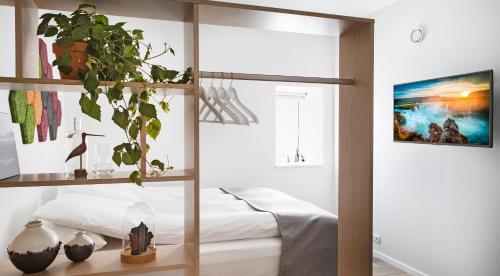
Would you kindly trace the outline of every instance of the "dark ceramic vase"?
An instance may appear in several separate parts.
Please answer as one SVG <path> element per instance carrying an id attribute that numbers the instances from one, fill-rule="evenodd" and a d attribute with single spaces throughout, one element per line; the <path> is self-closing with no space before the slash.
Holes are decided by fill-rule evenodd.
<path id="1" fill-rule="evenodd" d="M 44 227 L 41 221 L 32 221 L 25 225 L 25 229 L 16 235 L 9 245 L 7 251 L 10 259 L 14 266 L 25 273 L 34 273 L 43 271 L 54 261 L 60 248 L 61 243 L 56 233 L 47 227 Z"/>
<path id="2" fill-rule="evenodd" d="M 68 243 L 64 245 L 64 250 L 67 258 L 74 262 L 81 262 L 85 260 L 92 255 L 94 249 L 95 243 L 90 237 L 85 234 L 85 231 L 76 231 L 74 237 Z"/>

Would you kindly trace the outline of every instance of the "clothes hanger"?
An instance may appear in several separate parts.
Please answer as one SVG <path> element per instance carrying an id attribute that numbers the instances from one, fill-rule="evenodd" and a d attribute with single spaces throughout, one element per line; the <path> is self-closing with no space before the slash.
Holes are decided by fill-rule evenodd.
<path id="1" fill-rule="evenodd" d="M 248 119 L 245 114 L 242 113 L 231 101 L 226 90 L 223 86 L 224 77 L 224 73 L 222 71 L 222 79 L 219 87 L 217 91 L 218 94 L 221 99 L 226 105 L 229 109 L 230 109 L 239 117 L 241 124 L 248 125 L 249 127 L 250 123 Z"/>
<path id="2" fill-rule="evenodd" d="M 223 118 L 225 118 L 220 111 L 218 111 L 215 105 L 216 105 L 216 103 L 213 99 L 209 90 L 210 89 L 203 89 L 203 91 L 205 94 L 205 96 L 209 105 L 213 107 L 218 113 L 222 115 Z M 206 114 L 199 114 L 202 116 L 202 120 L 206 121 L 208 117 L 210 114 L 210 110 L 208 110 L 204 113 Z M 212 75 L 211 80 L 212 78 L 211 86 L 213 86 L 214 78 L 214 73 L 212 73 Z M 216 119 L 218 118 L 215 118 L 214 122 L 216 122 Z M 203 109 L 202 112 L 204 111 Z"/>
<path id="3" fill-rule="evenodd" d="M 203 105 L 200 111 L 200 117 L 202 113 L 203 114 L 205 108 L 208 107 L 208 112 L 207 110 L 208 115 L 211 111 L 215 116 L 217 120 L 218 119 L 222 124 L 226 124 L 226 120 L 222 115 L 210 102 L 209 98 L 207 97 L 207 93 L 206 91 L 201 84 L 202 84 L 202 80 L 200 80 L 200 98 L 202 99 Z"/>
<path id="4" fill-rule="evenodd" d="M 222 115 L 222 112 L 226 113 L 235 123 L 240 124 L 240 120 L 236 114 L 225 105 L 225 104 L 220 98 L 216 89 L 213 84 L 213 79 L 212 77 L 212 82 L 211 86 L 208 91 L 208 94 L 214 101 L 215 102 L 213 106 L 216 107 L 217 104 L 220 108 L 220 112 Z M 207 119 L 209 113 L 204 116 L 203 120 Z M 213 73 L 212 76 L 213 77 Z"/>
<path id="5" fill-rule="evenodd" d="M 258 124 L 259 120 L 257 116 L 247 107 L 242 103 L 238 96 L 236 89 L 232 86 L 233 82 L 233 73 L 231 73 L 231 81 L 230 86 L 227 90 L 226 88 L 226 93 L 230 100 L 234 100 L 236 104 L 237 105 L 252 119 L 251 122 Z"/>

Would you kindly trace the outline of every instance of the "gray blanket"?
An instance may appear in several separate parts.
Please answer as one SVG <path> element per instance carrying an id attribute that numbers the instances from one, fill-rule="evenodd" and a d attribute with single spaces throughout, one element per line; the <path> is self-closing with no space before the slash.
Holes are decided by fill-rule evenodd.
<path id="1" fill-rule="evenodd" d="M 282 250 L 279 276 L 328 276 L 337 275 L 337 270 L 338 258 L 337 254 L 338 242 L 338 221 L 336 216 L 313 205 L 307 202 L 302 201 L 280 192 L 274 190 L 263 188 L 250 188 L 246 189 L 230 188 L 224 188 L 223 191 L 233 195 L 239 199 L 246 201 L 250 206 L 259 211 L 267 212 L 271 212 L 276 219 L 281 234 L 282 244 Z"/>

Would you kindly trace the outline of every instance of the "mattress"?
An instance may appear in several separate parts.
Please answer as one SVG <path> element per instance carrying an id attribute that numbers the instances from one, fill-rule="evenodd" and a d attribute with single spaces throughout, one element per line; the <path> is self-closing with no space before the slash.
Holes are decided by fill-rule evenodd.
<path id="1" fill-rule="evenodd" d="M 214 242 L 201 244 L 200 249 L 200 256 L 201 260 L 200 267 L 200 276 L 277 276 L 279 272 L 281 249 L 281 239 L 277 237 L 273 238 L 249 239 L 243 240 Z M 184 276 L 184 271 L 180 270 L 167 271 L 139 274 L 145 276 Z"/>
<path id="2" fill-rule="evenodd" d="M 201 244 L 200 248 L 201 264 L 200 269 L 203 276 L 227 276 L 231 275 L 246 276 L 273 276 L 278 275 L 279 269 L 281 250 L 281 239 L 277 237 L 273 238 L 251 239 L 233 241 L 217 242 Z"/>

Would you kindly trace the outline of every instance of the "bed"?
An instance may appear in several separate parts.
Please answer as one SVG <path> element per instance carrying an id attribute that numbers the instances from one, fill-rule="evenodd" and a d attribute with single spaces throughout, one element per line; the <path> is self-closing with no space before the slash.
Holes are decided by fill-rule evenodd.
<path id="1" fill-rule="evenodd" d="M 272 213 L 259 211 L 247 202 L 226 191 L 215 188 L 205 188 L 200 193 L 200 240 L 201 276 L 227 276 L 231 275 L 248 276 L 280 276 L 280 261 L 283 243 L 276 218 Z M 177 244 L 183 242 L 183 186 L 150 186 L 142 188 L 127 184 L 122 185 L 97 185 L 81 187 L 68 187 L 60 188 L 57 198 L 41 206 L 35 213 L 35 217 L 43 220 L 57 228 L 68 229 L 84 229 L 100 242 L 100 250 L 120 248 L 125 210 L 135 202 L 146 202 L 154 208 L 157 217 L 155 236 L 155 244 Z M 168 275 L 176 275 L 174 271 Z"/>

